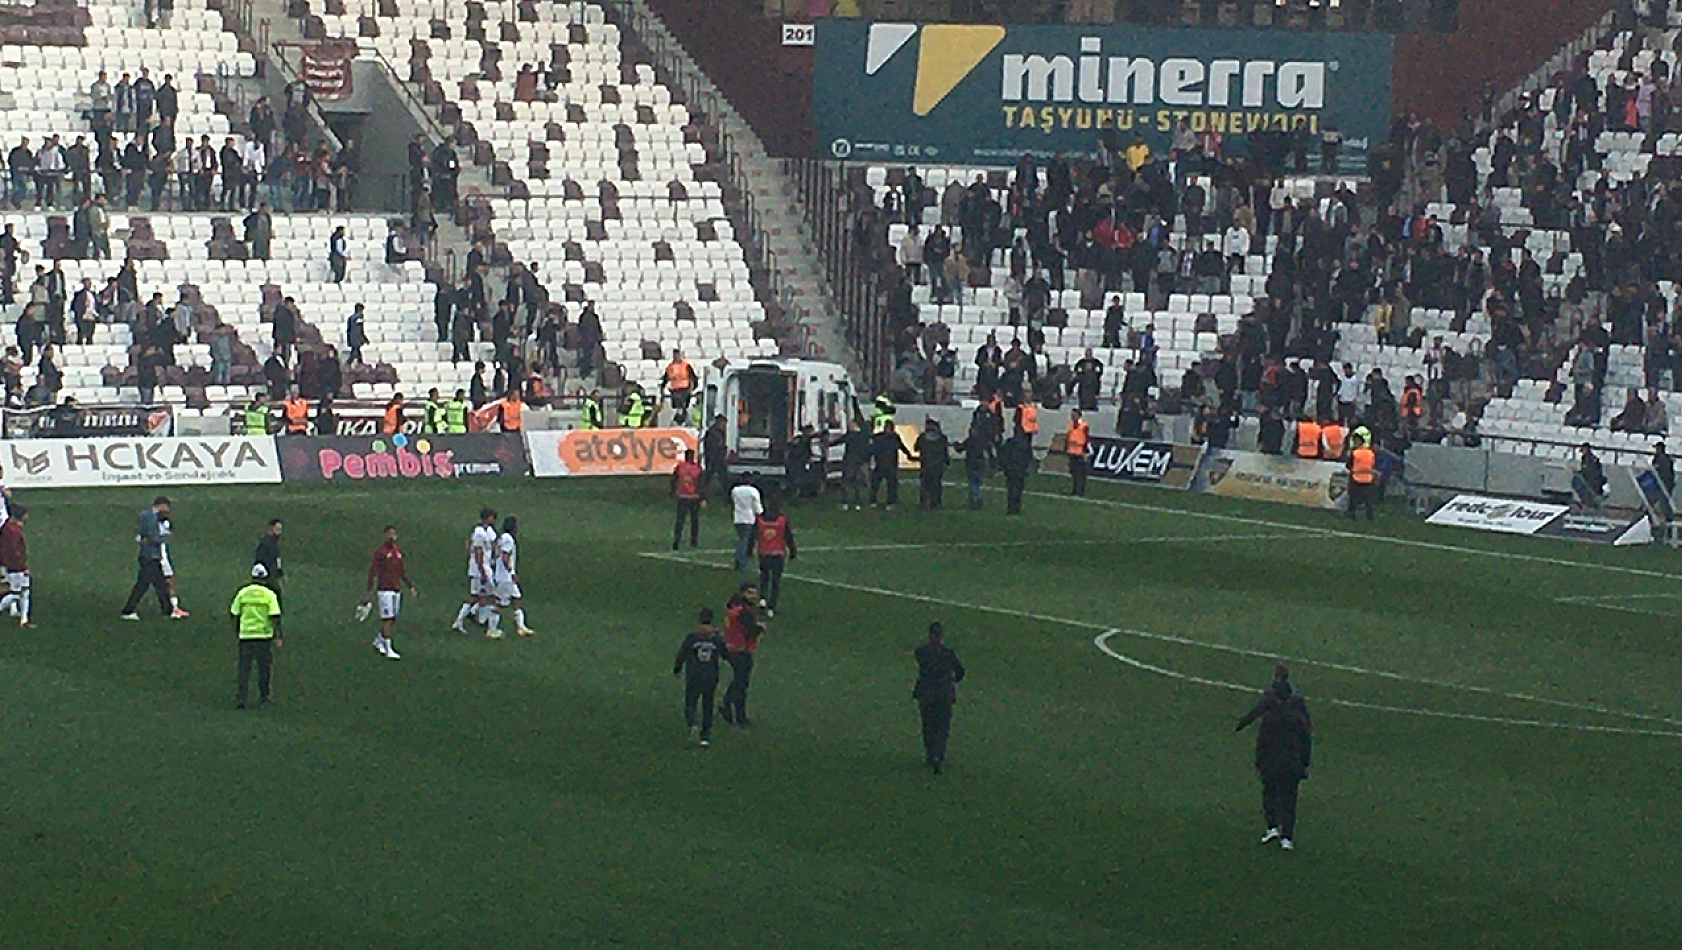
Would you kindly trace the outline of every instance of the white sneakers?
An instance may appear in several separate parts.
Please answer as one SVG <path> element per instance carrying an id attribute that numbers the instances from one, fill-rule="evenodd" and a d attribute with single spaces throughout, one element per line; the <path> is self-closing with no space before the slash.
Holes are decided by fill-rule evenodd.
<path id="1" fill-rule="evenodd" d="M 487 631 L 484 638 L 496 640 L 503 639 L 504 635 L 500 630 L 493 629 Z"/>
<path id="2" fill-rule="evenodd" d="M 1281 850 L 1290 851 L 1294 850 L 1294 845 L 1291 839 L 1287 838 L 1281 838 Z"/>
<path id="3" fill-rule="evenodd" d="M 399 660 L 400 656 L 395 650 L 389 641 L 382 637 L 376 637 L 372 643 L 377 652 L 389 659 L 394 660 Z"/>
<path id="4" fill-rule="evenodd" d="M 1281 838 L 1281 831 L 1277 828 L 1269 828 L 1261 841 L 1262 844 L 1267 844 Z"/>

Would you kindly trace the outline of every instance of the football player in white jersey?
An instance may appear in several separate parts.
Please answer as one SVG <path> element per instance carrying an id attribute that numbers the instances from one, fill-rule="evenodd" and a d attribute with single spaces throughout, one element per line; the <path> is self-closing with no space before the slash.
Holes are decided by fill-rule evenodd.
<path id="1" fill-rule="evenodd" d="M 495 610 L 495 565 L 497 545 L 496 510 L 487 507 L 481 509 L 479 523 L 473 530 L 467 544 L 468 562 L 469 598 L 462 606 L 451 628 L 457 632 L 467 634 L 465 622 L 470 615 L 487 628 L 486 638 L 498 639 L 503 636 L 498 628 L 499 618 Z"/>
<path id="2" fill-rule="evenodd" d="M 497 542 L 497 552 L 494 572 L 497 602 L 500 608 L 513 608 L 517 634 L 522 637 L 531 637 L 534 632 L 526 625 L 517 570 L 517 540 L 518 522 L 514 516 L 508 516 L 503 520 L 502 531 Z"/>
<path id="3" fill-rule="evenodd" d="M 159 521 L 160 536 L 161 568 L 163 575 L 166 580 L 171 608 L 171 619 L 186 619 L 191 615 L 180 606 L 173 566 L 170 559 L 168 545 L 172 530 L 171 522 L 165 517 Z"/>

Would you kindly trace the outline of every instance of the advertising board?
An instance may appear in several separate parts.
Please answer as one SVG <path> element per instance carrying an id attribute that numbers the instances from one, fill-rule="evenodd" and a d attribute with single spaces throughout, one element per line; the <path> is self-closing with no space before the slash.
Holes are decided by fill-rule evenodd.
<path id="1" fill-rule="evenodd" d="M 281 482 L 281 470 L 274 438 L 269 436 L 141 437 L 123 438 L 32 439 L 7 441 L 1 450 L 8 483 L 13 488 L 55 488 L 138 485 L 195 484 L 257 484 Z"/>
<path id="2" fill-rule="evenodd" d="M 595 476 L 670 475 L 687 450 L 699 451 L 696 435 L 691 430 L 672 428 L 643 428 L 639 429 L 560 430 L 534 430 L 524 433 L 533 473 L 538 478 Z"/>

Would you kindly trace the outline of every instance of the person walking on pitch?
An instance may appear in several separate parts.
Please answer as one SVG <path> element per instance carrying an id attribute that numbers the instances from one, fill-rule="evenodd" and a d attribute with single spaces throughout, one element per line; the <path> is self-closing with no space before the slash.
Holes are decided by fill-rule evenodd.
<path id="1" fill-rule="evenodd" d="M 487 507 L 481 509 L 479 522 L 473 530 L 467 543 L 468 563 L 469 596 L 460 609 L 452 625 L 452 630 L 464 634 L 468 633 L 465 623 L 470 616 L 487 628 L 486 638 L 496 639 L 503 636 L 496 626 L 497 616 L 492 608 L 495 593 L 494 580 L 494 566 L 498 535 L 495 526 L 497 511 Z"/>
<path id="2" fill-rule="evenodd" d="M 686 635 L 680 646 L 674 662 L 673 675 L 683 674 L 685 678 L 685 719 L 692 735 L 703 748 L 709 746 L 713 721 L 716 691 L 720 675 L 720 663 L 729 652 L 725 638 L 714 625 L 714 612 L 710 607 L 700 610 L 698 627 Z"/>
<path id="3" fill-rule="evenodd" d="M 918 676 L 913 691 L 913 698 L 919 704 L 926 761 L 935 774 L 941 774 L 948 744 L 953 706 L 957 701 L 956 685 L 964 679 L 965 670 L 954 651 L 943 642 L 943 625 L 937 621 L 929 624 L 927 641 L 915 649 L 914 654 L 918 669 Z"/>
<path id="4" fill-rule="evenodd" d="M 676 517 L 673 534 L 672 550 L 679 550 L 685 521 L 689 522 L 690 547 L 698 547 L 698 540 L 700 511 L 704 504 L 703 485 L 704 471 L 697 462 L 695 450 L 687 450 L 682 461 L 677 464 L 671 476 L 671 491 L 676 500 Z"/>
<path id="5" fill-rule="evenodd" d="M 518 524 L 516 516 L 509 516 L 504 519 L 501 532 L 498 537 L 493 574 L 495 589 L 496 605 L 498 609 L 513 608 L 517 636 L 530 638 L 535 633 L 526 625 L 523 607 L 523 597 L 517 572 L 518 552 L 517 536 Z"/>
<path id="6" fill-rule="evenodd" d="M 170 500 L 161 494 L 155 498 L 152 505 L 141 512 L 137 534 L 138 547 L 138 574 L 129 596 L 121 611 L 121 620 L 138 621 L 137 606 L 149 587 L 155 593 L 161 614 L 168 619 L 172 614 L 169 580 L 164 571 L 164 545 L 167 538 L 167 523 L 171 509 Z"/>
<path id="7" fill-rule="evenodd" d="M 0 610 L 18 619 L 20 628 L 32 629 L 36 626 L 31 618 L 32 596 L 32 582 L 27 563 L 27 548 L 24 532 L 29 516 L 28 508 L 20 504 L 10 506 L 7 519 L 0 526 L 0 569 L 4 570 L 7 587 L 4 597 L 0 599 Z"/>
<path id="8" fill-rule="evenodd" d="M 271 585 L 277 590 L 283 589 L 285 577 L 280 544 L 283 528 L 282 520 L 278 518 L 270 518 L 265 533 L 260 537 L 254 553 L 253 562 L 263 564 L 267 570 Z"/>
<path id="9" fill-rule="evenodd" d="M 365 617 L 373 601 L 377 597 L 380 625 L 372 644 L 377 652 L 391 660 L 400 659 L 391 639 L 401 607 L 401 592 L 405 587 L 413 598 L 418 594 L 407 572 L 403 552 L 398 545 L 398 532 L 396 526 L 388 525 L 384 529 L 382 543 L 375 551 L 368 571 L 366 593 L 359 616 Z"/>
<path id="10" fill-rule="evenodd" d="M 1289 668 L 1282 663 L 1276 665 L 1272 684 L 1238 722 L 1236 731 L 1242 731 L 1255 721 L 1260 723 L 1256 741 L 1255 766 L 1263 788 L 1263 808 L 1268 830 L 1261 841 L 1265 844 L 1278 840 L 1283 850 L 1293 850 L 1299 784 L 1308 777 L 1312 745 L 1312 723 L 1305 697 L 1289 682 Z"/>
<path id="11" fill-rule="evenodd" d="M 797 557 L 795 537 L 787 515 L 781 512 L 779 505 L 774 499 L 772 505 L 757 519 L 750 543 L 750 553 L 756 548 L 759 556 L 760 581 L 758 589 L 762 595 L 758 605 L 765 609 L 767 618 L 772 618 L 780 599 L 781 580 L 786 563 Z"/>
<path id="12" fill-rule="evenodd" d="M 747 696 L 759 640 L 765 630 L 754 611 L 759 592 L 751 581 L 743 581 L 739 590 L 726 605 L 726 626 L 724 636 L 728 651 L 726 658 L 732 669 L 732 680 L 725 693 L 722 715 L 726 722 L 743 727 L 751 725 L 746 712 Z"/>
<path id="13" fill-rule="evenodd" d="M 251 582 L 238 591 L 231 604 L 229 612 L 239 645 L 236 708 L 245 710 L 252 667 L 257 667 L 259 701 L 266 706 L 272 702 L 271 686 L 274 649 L 282 644 L 281 604 L 273 590 L 266 586 L 267 570 L 262 564 L 254 564 L 250 571 Z"/>

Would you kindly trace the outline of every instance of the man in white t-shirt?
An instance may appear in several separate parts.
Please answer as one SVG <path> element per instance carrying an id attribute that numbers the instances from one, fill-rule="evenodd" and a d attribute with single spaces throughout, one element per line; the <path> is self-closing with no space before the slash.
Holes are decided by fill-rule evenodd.
<path id="1" fill-rule="evenodd" d="M 499 617 L 495 609 L 495 593 L 494 574 L 498 534 L 495 525 L 497 512 L 489 507 L 481 509 L 479 523 L 474 529 L 467 543 L 468 563 L 469 597 L 460 609 L 452 627 L 455 632 L 466 634 L 465 622 L 470 615 L 487 629 L 486 638 L 498 639 L 503 636 L 498 628 Z"/>
<path id="2" fill-rule="evenodd" d="M 515 516 L 508 516 L 503 521 L 501 533 L 498 538 L 493 572 L 496 601 L 499 608 L 513 608 L 517 634 L 522 637 L 531 637 L 534 632 L 526 625 L 517 570 L 517 538 L 518 524 Z"/>
<path id="3" fill-rule="evenodd" d="M 1337 397 L 1340 421 L 1347 427 L 1353 426 L 1356 420 L 1358 403 L 1361 393 L 1361 381 L 1352 364 L 1345 362 L 1339 375 Z"/>
<path id="4" fill-rule="evenodd" d="M 756 521 L 765 510 L 760 492 L 750 481 L 743 479 L 731 490 L 732 515 L 737 541 L 734 559 L 735 569 L 739 572 L 745 570 L 748 564 L 748 552 Z"/>

